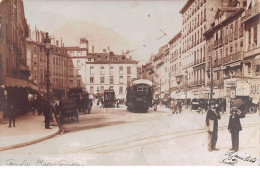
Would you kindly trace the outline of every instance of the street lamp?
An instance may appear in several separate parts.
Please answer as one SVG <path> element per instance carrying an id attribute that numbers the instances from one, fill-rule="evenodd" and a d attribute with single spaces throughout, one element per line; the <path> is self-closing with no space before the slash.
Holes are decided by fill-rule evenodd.
<path id="1" fill-rule="evenodd" d="M 188 92 L 187 88 L 188 84 L 188 72 L 186 68 L 185 73 L 184 80 L 185 78 L 184 82 L 185 80 L 185 97 L 186 109 L 188 109 L 187 95 L 187 90 Z"/>
<path id="2" fill-rule="evenodd" d="M 46 76 L 47 86 L 47 102 L 50 102 L 50 64 L 49 66 L 50 60 L 49 61 L 50 57 L 49 59 L 50 54 L 51 38 L 49 36 L 48 31 L 45 35 L 45 39 L 44 40 L 46 52 L 47 62 L 47 71 L 45 75 Z"/>
<path id="3" fill-rule="evenodd" d="M 210 69 L 207 70 L 208 77 L 210 78 L 210 100 L 212 100 L 213 96 L 213 73 L 212 62 L 212 58 L 211 56 L 210 63 Z"/>

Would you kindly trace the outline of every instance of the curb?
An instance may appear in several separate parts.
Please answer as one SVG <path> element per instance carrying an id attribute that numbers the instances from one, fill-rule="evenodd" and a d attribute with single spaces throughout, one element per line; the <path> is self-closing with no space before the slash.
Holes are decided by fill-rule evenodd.
<path id="1" fill-rule="evenodd" d="M 34 140 L 18 144 L 8 146 L 2 147 L 0 148 L 0 152 L 3 151 L 16 148 L 22 147 L 37 143 L 51 138 L 59 134 L 60 132 L 60 128 L 58 131 L 50 135 L 48 135 L 44 137 Z"/>

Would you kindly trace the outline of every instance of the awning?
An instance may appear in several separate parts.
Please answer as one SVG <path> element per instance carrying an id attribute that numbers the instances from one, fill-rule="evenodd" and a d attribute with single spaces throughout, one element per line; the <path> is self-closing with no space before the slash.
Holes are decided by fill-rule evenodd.
<path id="1" fill-rule="evenodd" d="M 38 86 L 34 84 L 28 80 L 25 80 L 14 78 L 4 76 L 3 79 L 3 85 L 7 87 L 11 86 L 12 87 L 23 87 L 23 88 L 27 87 L 35 90 L 38 91 Z"/>

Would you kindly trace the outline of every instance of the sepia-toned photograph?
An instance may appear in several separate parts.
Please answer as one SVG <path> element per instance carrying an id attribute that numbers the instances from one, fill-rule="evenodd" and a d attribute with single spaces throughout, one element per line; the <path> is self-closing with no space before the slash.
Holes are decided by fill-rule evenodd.
<path id="1" fill-rule="evenodd" d="M 254 0 L 95 0 L 0 0 L 0 166 L 165 166 L 260 166 L 260 1 Z"/>

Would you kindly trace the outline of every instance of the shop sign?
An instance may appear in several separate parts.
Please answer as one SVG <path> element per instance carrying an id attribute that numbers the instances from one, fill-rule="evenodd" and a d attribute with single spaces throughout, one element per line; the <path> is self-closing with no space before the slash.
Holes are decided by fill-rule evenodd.
<path id="1" fill-rule="evenodd" d="M 237 81 L 235 80 L 229 79 L 231 80 L 226 80 L 226 87 L 235 87 L 237 83 Z"/>
<path id="2" fill-rule="evenodd" d="M 239 96 L 249 96 L 250 94 L 250 86 L 247 82 L 243 82 L 239 81 L 237 82 L 236 91 L 236 95 Z"/>
<path id="3" fill-rule="evenodd" d="M 250 96 L 252 98 L 260 98 L 260 81 L 257 79 L 249 79 L 245 81 L 240 80 L 242 81 L 237 81 L 236 94 L 238 96 Z"/>

